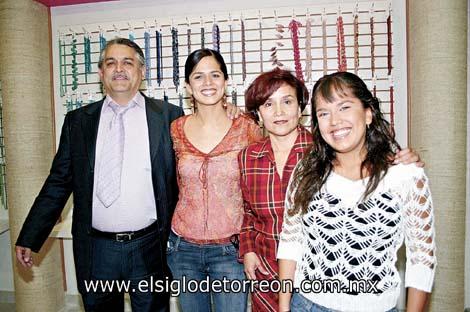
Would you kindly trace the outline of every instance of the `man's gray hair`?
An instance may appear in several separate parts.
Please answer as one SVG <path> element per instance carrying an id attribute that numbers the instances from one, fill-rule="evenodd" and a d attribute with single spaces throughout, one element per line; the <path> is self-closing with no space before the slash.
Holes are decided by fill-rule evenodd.
<path id="1" fill-rule="evenodd" d="M 124 45 L 129 47 L 133 49 L 136 53 L 137 58 L 141 65 L 144 66 L 145 64 L 145 59 L 144 54 L 141 48 L 134 42 L 133 41 L 126 38 L 115 38 L 115 39 L 108 41 L 105 47 L 100 53 L 98 64 L 98 68 L 102 68 L 106 51 L 110 46 L 115 45 Z"/>

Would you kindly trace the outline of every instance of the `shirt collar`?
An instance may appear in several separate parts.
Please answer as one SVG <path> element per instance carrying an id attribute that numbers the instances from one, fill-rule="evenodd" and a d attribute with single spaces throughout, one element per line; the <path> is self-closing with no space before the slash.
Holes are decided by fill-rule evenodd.
<path id="1" fill-rule="evenodd" d="M 295 142 L 291 150 L 296 153 L 301 153 L 305 152 L 305 148 L 312 143 L 312 136 L 310 132 L 303 126 L 299 125 L 299 132 Z M 253 149 L 251 152 L 251 156 L 255 158 L 260 158 L 269 156 L 269 157 L 273 158 L 272 145 L 269 137 L 260 142 L 259 148 Z"/>
<path id="2" fill-rule="evenodd" d="M 132 103 L 133 102 L 135 103 L 137 107 L 144 108 L 145 108 L 145 99 L 143 95 L 139 92 L 136 93 L 136 94 L 126 106 Z M 111 97 L 110 95 L 106 95 L 103 105 L 103 109 L 106 109 L 109 105 L 111 102 L 116 103 Z"/>

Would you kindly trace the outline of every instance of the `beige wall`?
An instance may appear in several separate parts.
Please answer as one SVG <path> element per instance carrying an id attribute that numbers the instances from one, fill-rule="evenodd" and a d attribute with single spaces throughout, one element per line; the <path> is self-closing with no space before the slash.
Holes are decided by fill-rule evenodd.
<path id="1" fill-rule="evenodd" d="M 431 311 L 464 311 L 464 281 L 466 186 L 466 153 L 467 79 L 466 75 L 467 37 L 467 0 L 446 1 L 434 0 L 408 0 L 408 9 L 409 97 L 410 116 L 409 121 L 410 145 L 417 148 L 426 161 L 427 171 L 431 184 L 435 209 L 437 255 L 438 264 L 431 304 Z"/>

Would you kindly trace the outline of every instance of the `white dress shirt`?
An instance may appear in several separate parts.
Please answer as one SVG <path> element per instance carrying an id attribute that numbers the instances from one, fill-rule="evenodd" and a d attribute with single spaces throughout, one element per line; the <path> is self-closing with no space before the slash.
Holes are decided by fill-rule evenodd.
<path id="1" fill-rule="evenodd" d="M 96 195 L 96 186 L 98 179 L 103 150 L 103 144 L 106 139 L 114 113 L 109 104 L 113 99 L 108 95 L 105 99 L 101 111 L 96 143 L 93 198 L 92 217 L 92 227 L 98 230 L 108 232 L 114 232 L 135 231 L 143 228 L 153 223 L 156 219 L 156 206 L 153 188 L 147 118 L 145 104 L 145 98 L 138 92 L 128 105 L 132 102 L 137 103 L 123 115 L 125 135 L 121 182 L 121 192 L 119 198 L 107 209 Z"/>

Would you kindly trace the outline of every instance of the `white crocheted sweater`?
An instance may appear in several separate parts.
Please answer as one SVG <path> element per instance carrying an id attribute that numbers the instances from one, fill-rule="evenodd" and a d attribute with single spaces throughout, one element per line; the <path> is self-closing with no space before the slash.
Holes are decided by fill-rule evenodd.
<path id="1" fill-rule="evenodd" d="M 287 194 L 283 228 L 278 251 L 278 259 L 289 259 L 297 262 L 294 284 L 302 295 L 316 303 L 334 310 L 345 311 L 386 311 L 396 306 L 400 291 L 401 278 L 395 266 L 398 250 L 405 240 L 407 262 L 406 263 L 405 286 L 431 292 L 436 265 L 432 200 L 428 180 L 423 170 L 413 165 L 397 165 L 391 167 L 374 192 L 362 204 L 361 201 L 368 179 L 353 181 L 332 172 L 320 192 L 315 195 L 306 214 L 288 215 L 294 192 Z"/>

